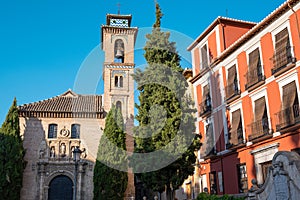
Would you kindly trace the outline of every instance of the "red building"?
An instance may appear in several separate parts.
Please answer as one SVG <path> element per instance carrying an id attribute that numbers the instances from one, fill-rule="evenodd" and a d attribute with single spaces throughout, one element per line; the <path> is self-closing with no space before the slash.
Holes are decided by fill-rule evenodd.
<path id="1" fill-rule="evenodd" d="M 299 110 L 300 48 L 300 0 L 288 0 L 257 24 L 255 23 L 222 17 L 218 17 L 188 48 L 192 55 L 193 63 L 193 77 L 190 81 L 193 85 L 196 105 L 198 110 L 197 117 L 197 132 L 202 135 L 203 145 L 198 155 L 199 163 L 198 167 L 199 181 L 199 188 L 196 193 L 203 191 L 207 186 L 209 193 L 224 194 L 234 194 L 247 192 L 251 185 L 251 180 L 256 179 L 259 184 L 263 184 L 267 174 L 272 158 L 277 151 L 300 151 L 300 114 Z"/>

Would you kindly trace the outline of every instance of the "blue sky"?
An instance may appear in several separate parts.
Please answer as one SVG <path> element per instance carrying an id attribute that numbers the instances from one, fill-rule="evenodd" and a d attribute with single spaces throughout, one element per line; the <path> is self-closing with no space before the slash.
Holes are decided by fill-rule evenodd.
<path id="1" fill-rule="evenodd" d="M 86 74 L 86 87 L 79 86 L 76 76 L 92 63 L 92 70 L 102 70 L 102 54 L 99 49 L 101 24 L 105 24 L 106 13 L 118 13 L 117 2 L 121 4 L 121 14 L 132 14 L 133 18 L 132 25 L 140 28 L 141 32 L 138 48 L 136 54 L 136 63 L 140 66 L 144 64 L 142 47 L 144 39 L 143 34 L 149 30 L 145 27 L 151 27 L 155 20 L 155 8 L 153 0 L 92 0 L 86 1 L 72 0 L 12 0 L 8 1 L 1 0 L 0 5 L 0 119 L 1 124 L 15 96 L 19 105 L 49 98 L 63 93 L 70 88 L 80 93 L 93 93 L 102 94 L 102 84 L 97 82 L 99 77 L 95 75 L 89 86 L 90 74 Z M 253 0 L 246 5 L 241 0 L 223 0 L 207 1 L 191 0 L 187 1 L 169 0 L 158 0 L 164 14 L 161 26 L 171 31 L 173 41 L 177 42 L 177 47 L 188 61 L 190 56 L 185 50 L 189 42 L 196 38 L 216 17 L 221 16 L 256 22 L 260 21 L 285 1 L 283 0 L 271 0 L 267 1 Z M 189 66 L 188 62 L 183 64 L 185 68 Z M 182 43 L 182 36 L 186 42 Z"/>

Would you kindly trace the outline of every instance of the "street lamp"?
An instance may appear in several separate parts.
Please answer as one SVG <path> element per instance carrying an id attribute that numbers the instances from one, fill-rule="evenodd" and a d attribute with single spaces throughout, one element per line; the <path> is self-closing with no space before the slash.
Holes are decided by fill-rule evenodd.
<path id="1" fill-rule="evenodd" d="M 79 146 L 75 146 L 77 147 L 74 149 L 72 153 L 73 153 L 73 159 L 75 163 L 75 167 L 74 182 L 74 192 L 73 190 L 74 195 L 72 196 L 74 196 L 74 200 L 76 200 L 77 188 L 77 177 L 78 163 L 80 160 L 80 156 L 82 152 L 79 148 Z"/>

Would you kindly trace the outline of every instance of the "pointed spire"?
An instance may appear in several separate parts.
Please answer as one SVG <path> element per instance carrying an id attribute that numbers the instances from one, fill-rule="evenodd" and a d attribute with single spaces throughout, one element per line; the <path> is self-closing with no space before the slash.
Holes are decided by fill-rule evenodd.
<path id="1" fill-rule="evenodd" d="M 163 13 L 162 13 L 159 5 L 157 1 L 155 1 L 156 9 L 156 20 L 154 24 L 153 25 L 154 28 L 160 28 L 161 26 L 161 19 L 163 15 Z"/>

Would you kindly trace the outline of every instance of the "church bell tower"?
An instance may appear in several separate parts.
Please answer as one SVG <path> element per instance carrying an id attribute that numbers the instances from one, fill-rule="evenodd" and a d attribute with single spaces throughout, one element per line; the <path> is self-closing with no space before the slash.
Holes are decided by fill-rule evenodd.
<path id="1" fill-rule="evenodd" d="M 109 112 L 112 105 L 114 105 L 121 110 L 124 120 L 126 133 L 126 148 L 129 156 L 133 152 L 134 146 L 133 136 L 134 116 L 134 81 L 132 76 L 134 72 L 134 49 L 138 28 L 131 26 L 132 15 L 107 14 L 106 19 L 106 25 L 102 25 L 101 29 L 102 33 L 102 49 L 105 53 L 105 58 L 103 66 L 104 92 L 103 104 L 105 112 Z M 125 198 L 131 198 L 135 196 L 134 177 L 131 169 L 129 169 L 128 176 L 128 185 L 125 194 Z"/>
<path id="2" fill-rule="evenodd" d="M 132 76 L 135 64 L 134 63 L 134 47 L 138 29 L 135 27 L 131 27 L 131 23 L 132 15 L 120 15 L 108 14 L 106 17 L 106 25 L 102 25 L 102 48 L 105 53 L 105 57 L 103 73 L 104 83 L 104 109 L 107 113 L 113 104 L 117 107 L 120 108 L 125 122 L 126 123 L 128 119 L 132 119 L 134 115 L 134 81 Z"/>

